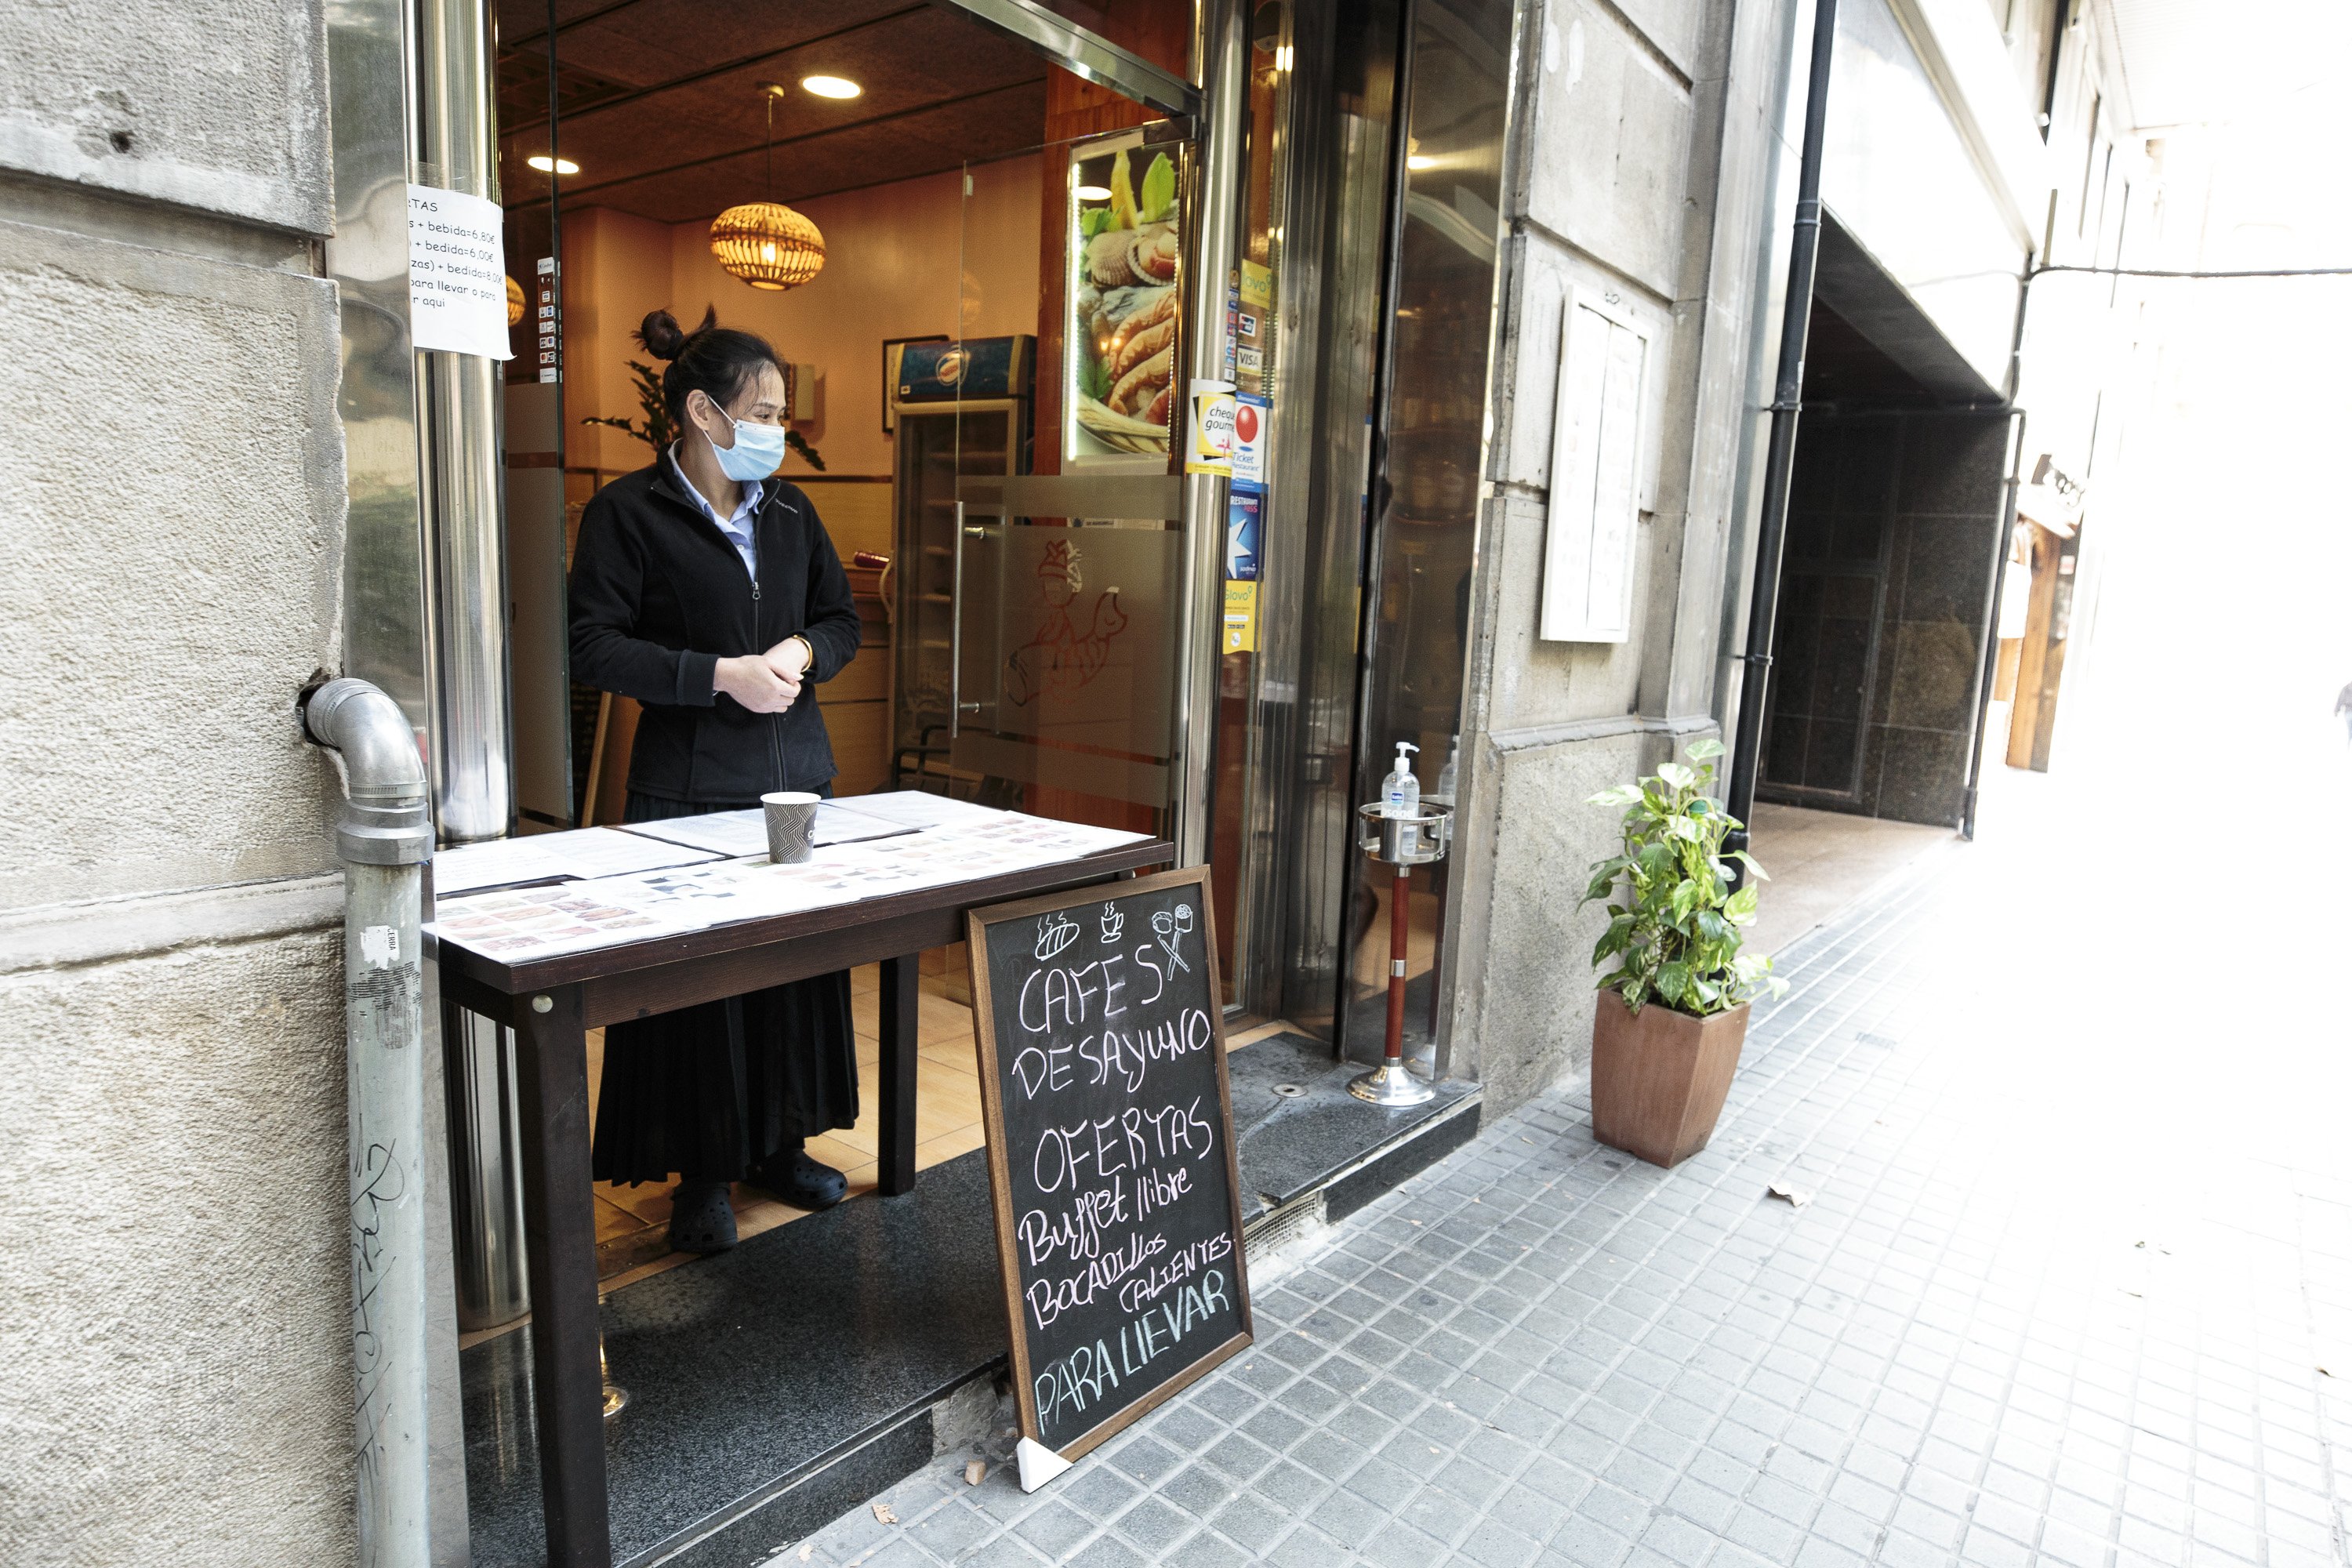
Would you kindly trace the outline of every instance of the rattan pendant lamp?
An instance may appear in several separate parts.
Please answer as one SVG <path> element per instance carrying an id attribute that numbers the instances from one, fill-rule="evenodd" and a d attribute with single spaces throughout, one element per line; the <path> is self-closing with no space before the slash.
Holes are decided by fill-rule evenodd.
<path id="1" fill-rule="evenodd" d="M 813 280 L 823 268 L 825 254 L 823 235 L 813 222 L 793 208 L 770 199 L 730 206 L 713 220 L 710 229 L 711 249 L 724 269 L 753 288 L 772 291 L 789 290 Z M 762 85 L 767 114 L 766 186 L 772 195 L 772 121 L 774 102 L 786 89 L 773 83 Z"/>

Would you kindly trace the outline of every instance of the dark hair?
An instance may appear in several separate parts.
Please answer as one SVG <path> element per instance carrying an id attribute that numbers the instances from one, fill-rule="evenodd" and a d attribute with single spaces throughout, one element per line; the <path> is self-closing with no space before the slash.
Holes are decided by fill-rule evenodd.
<path id="1" fill-rule="evenodd" d="M 755 334 L 718 327 L 713 305 L 692 333 L 683 332 L 672 313 L 661 309 L 646 314 L 635 337 L 656 359 L 668 362 L 660 377 L 664 403 L 673 426 L 682 431 L 688 423 L 685 408 L 690 393 L 700 389 L 723 409 L 756 380 L 762 365 L 772 366 L 782 374 L 782 363 L 772 344 Z"/>

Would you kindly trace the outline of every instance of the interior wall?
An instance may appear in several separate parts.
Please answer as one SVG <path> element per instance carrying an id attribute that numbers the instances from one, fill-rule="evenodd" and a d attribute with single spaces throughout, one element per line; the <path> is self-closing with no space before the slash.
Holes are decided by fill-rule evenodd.
<path id="1" fill-rule="evenodd" d="M 620 430 L 580 423 L 588 416 L 642 417 L 628 362 L 654 363 L 631 336 L 649 310 L 673 303 L 670 226 L 608 208 L 590 208 L 563 217 L 565 459 L 567 466 L 620 473 L 641 468 L 650 459 L 650 448 Z"/>
<path id="2" fill-rule="evenodd" d="M 1970 722 L 1981 670 L 1981 634 L 2003 511 L 2008 419 L 2000 414 L 1924 412 L 1809 415 L 1801 426 L 1787 543 L 1789 563 L 1853 564 L 1847 581 L 1875 574 L 1880 584 L 1867 637 L 1838 635 L 1863 612 L 1832 595 L 1795 593 L 1799 574 L 1784 576 L 1759 794 L 1768 799 L 1929 825 L 1958 826 L 1964 802 Z M 1791 750 L 1803 746 L 1852 746 L 1855 738 L 1822 722 L 1801 725 L 1793 715 L 1813 684 L 1866 681 L 1858 791 L 1843 797 L 1777 786 L 1774 781 L 1822 773 L 1817 769 L 1792 771 Z"/>
<path id="3" fill-rule="evenodd" d="M 824 458 L 827 476 L 887 475 L 891 471 L 891 441 L 882 433 L 882 344 L 885 340 L 959 331 L 971 338 L 1037 331 L 1040 159 L 1034 154 L 974 167 L 968 208 L 956 171 L 797 203 L 825 237 L 826 267 L 813 282 L 783 294 L 754 289 L 726 274 L 709 250 L 705 223 L 682 224 L 670 228 L 672 290 L 682 320 L 715 302 L 723 321 L 768 337 L 789 361 L 818 366 L 817 418 L 797 427 Z M 797 454 L 788 454 L 783 473 L 795 480 L 815 472 Z"/>
<path id="4" fill-rule="evenodd" d="M 664 225 L 604 207 L 564 215 L 567 466 L 627 472 L 648 461 L 648 449 L 621 431 L 578 423 L 590 415 L 636 419 L 640 412 L 627 362 L 648 359 L 631 336 L 646 311 L 666 305 L 689 328 L 714 303 L 723 323 L 766 335 L 788 360 L 818 366 L 817 418 L 798 427 L 824 459 L 828 477 L 888 475 L 891 442 L 882 432 L 881 345 L 884 340 L 958 331 L 975 337 L 1037 331 L 1040 158 L 1033 154 L 972 168 L 973 195 L 967 208 L 955 171 L 797 203 L 826 237 L 826 268 L 810 284 L 783 294 L 754 289 L 724 272 L 709 248 L 707 222 Z M 797 480 L 817 472 L 793 453 L 782 471 Z"/>

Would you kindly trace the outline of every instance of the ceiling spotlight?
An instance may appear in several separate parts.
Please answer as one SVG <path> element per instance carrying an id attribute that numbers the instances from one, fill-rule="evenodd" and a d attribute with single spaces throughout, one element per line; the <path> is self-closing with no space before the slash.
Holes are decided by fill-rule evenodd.
<path id="1" fill-rule="evenodd" d="M 824 75 L 814 75 L 802 79 L 801 85 L 805 90 L 816 96 L 831 100 L 849 100 L 860 97 L 864 89 L 860 84 L 844 78 Z"/>
<path id="2" fill-rule="evenodd" d="M 567 159 L 554 158 L 542 154 L 530 156 L 527 160 L 528 165 L 534 170 L 565 175 L 577 174 L 580 171 L 576 163 Z"/>
<path id="3" fill-rule="evenodd" d="M 1405 163 L 1408 170 L 1417 172 L 1426 171 L 1438 166 L 1438 160 L 1431 155 L 1415 153 L 1408 156 Z"/>
<path id="4" fill-rule="evenodd" d="M 1084 201 L 1108 201 L 1112 195 L 1110 189 L 1105 186 L 1087 184 L 1081 184 L 1076 186 L 1074 194 L 1077 199 Z"/>

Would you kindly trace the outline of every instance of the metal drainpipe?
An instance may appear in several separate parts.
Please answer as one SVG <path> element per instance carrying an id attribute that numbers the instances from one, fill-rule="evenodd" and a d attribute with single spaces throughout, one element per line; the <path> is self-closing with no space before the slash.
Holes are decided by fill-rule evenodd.
<path id="1" fill-rule="evenodd" d="M 1820 195 L 1828 100 L 1835 38 L 1836 0 L 1816 0 L 1795 217 L 1774 395 L 1746 650 L 1727 795 L 1727 810 L 1745 826 L 1752 813 L 1761 741 L 1761 727 L 1777 616 L 1777 604 L 1821 226 Z M 1727 836 L 1727 849 L 1746 849 L 1750 837 L 1744 826 Z"/>
<path id="2" fill-rule="evenodd" d="M 421 919 L 423 868 L 434 847 L 425 776 L 412 727 L 395 701 L 369 682 L 345 677 L 310 693 L 300 708 L 306 738 L 331 751 L 346 799 L 335 838 L 345 868 L 344 948 L 358 1556 L 364 1568 L 429 1568 L 425 1173 Z"/>

